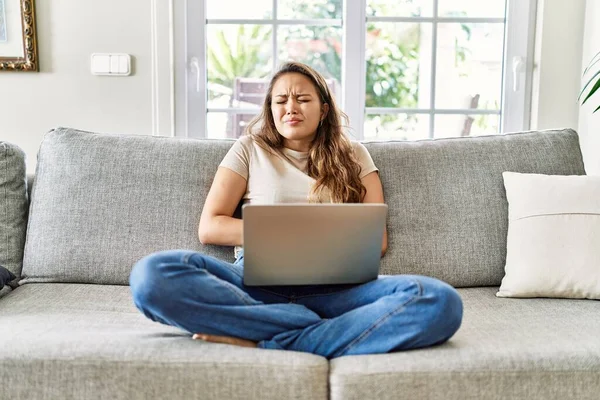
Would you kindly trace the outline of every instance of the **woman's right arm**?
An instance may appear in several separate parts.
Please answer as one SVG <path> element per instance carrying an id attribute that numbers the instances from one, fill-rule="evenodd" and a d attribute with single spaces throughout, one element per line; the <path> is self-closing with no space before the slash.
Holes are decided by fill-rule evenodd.
<path id="1" fill-rule="evenodd" d="M 201 214 L 198 232 L 199 239 L 202 244 L 210 244 L 230 246 L 243 245 L 243 223 L 241 219 L 231 217 L 232 216 L 246 191 L 247 181 L 239 174 L 225 167 L 219 167 L 216 174 L 208 194 Z"/>

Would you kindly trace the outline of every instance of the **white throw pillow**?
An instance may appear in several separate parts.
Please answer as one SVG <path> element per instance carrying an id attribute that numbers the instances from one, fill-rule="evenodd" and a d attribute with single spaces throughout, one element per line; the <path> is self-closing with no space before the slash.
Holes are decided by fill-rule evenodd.
<path id="1" fill-rule="evenodd" d="M 504 277 L 498 292 L 497 297 L 555 297 L 600 299 L 600 176 L 571 176 L 526 174 L 504 171 L 503 175 L 507 198 L 509 219 L 507 241 L 507 254 Z"/>

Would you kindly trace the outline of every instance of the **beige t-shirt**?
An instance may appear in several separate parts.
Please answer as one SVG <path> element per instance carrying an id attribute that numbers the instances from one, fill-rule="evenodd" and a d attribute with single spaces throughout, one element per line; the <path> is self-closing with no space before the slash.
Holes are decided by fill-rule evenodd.
<path id="1" fill-rule="evenodd" d="M 244 135 L 235 142 L 222 161 L 219 166 L 228 168 L 242 176 L 247 182 L 246 192 L 243 197 L 243 204 L 307 203 L 309 194 L 316 180 L 306 175 L 308 152 L 301 152 L 285 148 L 281 149 L 286 157 L 274 152 L 270 152 L 260 146 L 250 136 Z M 360 179 L 374 171 L 378 170 L 366 148 L 361 142 L 351 141 L 361 168 Z M 323 202 L 330 202 L 330 192 L 326 189 L 321 192 L 319 200 Z M 235 251 L 236 257 L 240 247 L 236 247 Z"/>

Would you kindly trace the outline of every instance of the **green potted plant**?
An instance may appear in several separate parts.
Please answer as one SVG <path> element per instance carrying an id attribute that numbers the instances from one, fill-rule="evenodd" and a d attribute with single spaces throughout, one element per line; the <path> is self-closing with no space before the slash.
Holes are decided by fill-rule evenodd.
<path id="1" fill-rule="evenodd" d="M 600 52 L 593 57 L 588 66 L 584 71 L 583 76 L 592 76 L 589 80 L 585 85 L 579 95 L 578 102 L 591 84 L 592 85 L 589 91 L 582 102 L 582 106 L 600 87 L 600 64 L 598 64 L 600 61 Z M 600 109 L 600 105 L 592 112 L 594 113 Z"/>

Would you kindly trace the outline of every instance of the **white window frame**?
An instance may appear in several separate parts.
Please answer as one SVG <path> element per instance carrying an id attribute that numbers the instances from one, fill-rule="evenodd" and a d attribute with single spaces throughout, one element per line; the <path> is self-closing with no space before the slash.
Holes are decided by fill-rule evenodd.
<path id="1" fill-rule="evenodd" d="M 500 114 L 500 132 L 520 131 L 529 129 L 532 79 L 536 0 L 507 0 L 506 18 L 443 18 L 437 16 L 438 0 L 434 0 L 434 15 L 430 17 L 366 17 L 366 0 L 344 0 L 343 15 L 341 23 L 343 31 L 342 78 L 342 108 L 349 117 L 354 139 L 363 139 L 365 114 L 420 114 L 429 116 L 429 136 L 433 137 L 435 130 L 435 116 L 447 114 L 453 115 Z M 437 22 L 494 23 L 506 23 L 503 60 L 501 111 L 479 109 L 435 109 L 437 28 Z M 404 22 L 432 22 L 432 53 L 430 107 L 423 109 L 382 108 L 365 108 L 366 87 L 366 55 L 365 42 L 367 21 Z M 272 49 L 277 50 L 277 28 L 278 24 L 337 25 L 340 20 L 277 20 L 277 0 L 273 0 L 273 15 L 271 19 L 252 20 L 222 19 L 206 21 L 206 1 L 186 1 L 174 2 L 175 126 L 176 136 L 196 138 L 207 138 L 207 112 L 256 113 L 257 109 L 207 109 L 206 36 L 206 23 L 267 24 L 273 26 Z M 278 66 L 277 53 L 273 54 L 273 71 Z M 198 113 L 192 110 L 205 110 Z"/>

